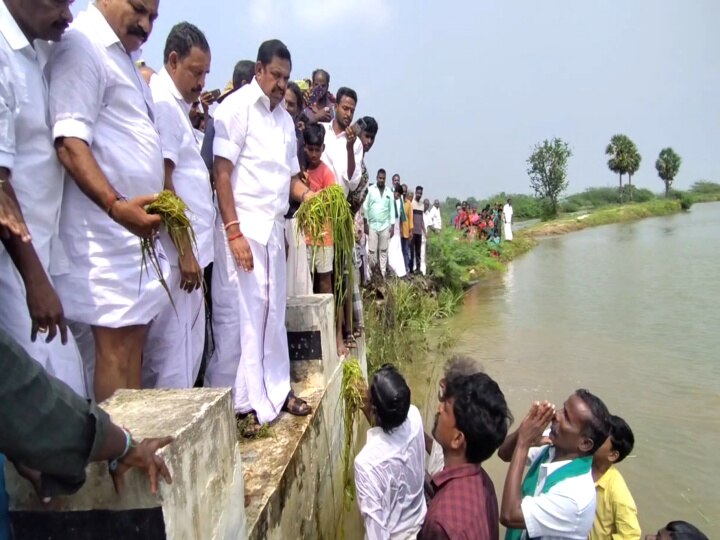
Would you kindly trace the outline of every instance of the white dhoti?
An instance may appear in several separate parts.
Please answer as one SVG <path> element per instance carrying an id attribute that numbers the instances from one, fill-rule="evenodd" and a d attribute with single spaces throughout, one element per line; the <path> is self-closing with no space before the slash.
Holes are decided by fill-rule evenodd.
<path id="1" fill-rule="evenodd" d="M 143 350 L 142 381 L 143 388 L 192 388 L 198 376 L 202 359 L 205 337 L 205 305 L 202 287 L 189 293 L 181 289 L 181 273 L 179 267 L 172 266 L 168 283 L 174 305 L 170 304 L 150 323 Z"/>
<path id="2" fill-rule="evenodd" d="M 394 227 L 394 233 L 392 237 L 389 241 L 388 254 L 388 263 L 390 267 L 397 276 L 401 278 L 405 276 L 407 272 L 405 266 L 405 262 L 402 250 L 401 239 L 401 235 L 398 223 L 392 226 Z"/>
<path id="3" fill-rule="evenodd" d="M 260 423 L 269 423 L 278 416 L 290 389 L 290 374 L 289 355 L 285 322 L 286 298 L 286 267 L 283 223 L 275 222 L 266 246 L 246 237 L 253 254 L 254 270 L 250 272 L 239 271 L 229 247 L 220 219 L 215 237 L 215 259 L 212 290 L 215 350 L 206 370 L 205 381 L 209 387 L 233 387 L 234 410 L 240 414 L 254 410 Z"/>
<path id="4" fill-rule="evenodd" d="M 421 260 L 420 267 L 422 275 L 426 275 L 427 271 L 426 256 L 427 240 L 427 236 L 423 234 L 421 245 Z"/>
<path id="5" fill-rule="evenodd" d="M 285 240 L 288 244 L 287 259 L 287 296 L 290 297 L 313 294 L 313 285 L 309 267 L 307 263 L 307 247 L 304 238 L 298 233 L 297 220 L 293 218 L 285 220 Z"/>
<path id="6" fill-rule="evenodd" d="M 506 222 L 504 223 L 503 224 L 503 231 L 504 239 L 508 241 L 512 241 L 513 239 L 512 223 Z"/>
<path id="7" fill-rule="evenodd" d="M 51 343 L 45 343 L 47 335 L 38 333 L 36 342 L 31 341 L 32 320 L 28 311 L 25 286 L 9 255 L 4 249 L 0 249 L 0 297 L 2 304 L 0 311 L 0 327 L 19 343 L 30 356 L 41 364 L 49 374 L 63 381 L 78 394 L 84 397 L 89 396 L 80 353 L 71 331 L 68 329 L 68 342 L 63 346 L 59 332 Z"/>

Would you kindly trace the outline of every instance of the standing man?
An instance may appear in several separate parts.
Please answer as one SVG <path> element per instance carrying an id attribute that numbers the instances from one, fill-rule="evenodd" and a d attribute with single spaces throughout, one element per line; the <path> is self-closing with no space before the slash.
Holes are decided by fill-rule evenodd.
<path id="1" fill-rule="evenodd" d="M 385 187 L 386 171 L 381 168 L 377 172 L 376 184 L 370 187 L 364 204 L 365 218 L 368 225 L 368 249 L 371 274 L 379 263 L 381 275 L 384 279 L 387 272 L 388 250 L 389 241 L 393 234 L 393 226 L 395 222 L 393 207 L 394 202 L 392 193 Z"/>
<path id="2" fill-rule="evenodd" d="M 393 175 L 392 180 L 392 190 L 393 192 L 397 191 L 397 190 L 400 185 L 401 179 L 400 175 L 396 173 L 396 174 Z"/>
<path id="3" fill-rule="evenodd" d="M 415 196 L 412 203 L 412 235 L 410 245 L 410 264 L 409 273 L 419 273 L 421 270 L 421 259 L 422 243 L 423 239 L 426 235 L 426 230 L 424 220 L 424 213 L 425 209 L 422 202 L 423 186 L 417 186 L 415 192 Z"/>
<path id="4" fill-rule="evenodd" d="M 325 150 L 322 157 L 323 162 L 331 169 L 335 176 L 337 182 L 343 189 L 346 195 L 358 188 L 361 178 L 361 165 L 363 157 L 363 145 L 351 127 L 357 103 L 357 95 L 355 91 L 349 88 L 343 87 L 338 90 L 335 108 L 335 117 L 331 122 L 323 123 L 326 131 L 325 140 Z"/>
<path id="5" fill-rule="evenodd" d="M 503 228 L 504 236 L 506 241 L 512 241 L 513 239 L 512 222 L 513 224 L 513 211 L 512 202 L 510 198 L 508 198 L 507 201 L 502 210 Z"/>
<path id="6" fill-rule="evenodd" d="M 21 210 L 28 228 L 14 229 L 14 234 L 3 235 L 0 251 L 0 295 L 3 307 L 0 311 L 0 327 L 9 334 L 52 375 L 66 382 L 74 391 L 83 396 L 88 395 L 79 351 L 72 335 L 66 328 L 63 308 L 49 276 L 58 242 L 57 227 L 63 189 L 62 169 L 56 159 L 51 132 L 47 126 L 48 103 L 47 86 L 43 71 L 47 57 L 44 41 L 59 41 L 66 27 L 72 20 L 70 1 L 48 2 L 41 0 L 6 0 L 0 3 L 0 149 L 0 190 L 2 197 L 2 215 L 7 207 Z"/>
<path id="7" fill-rule="evenodd" d="M 441 384 L 441 395 L 432 435 L 442 448 L 443 469 L 432 477 L 430 485 L 434 494 L 428 505 L 428 510 L 420 537 L 424 540 L 442 540 L 460 538 L 470 538 L 482 540 L 493 540 L 499 538 L 498 504 L 495 487 L 481 464 L 491 457 L 504 440 L 512 418 L 503 393 L 496 382 L 484 373 L 467 374 L 456 372 L 448 374 Z"/>
<path id="8" fill-rule="evenodd" d="M 216 347 L 206 373 L 206 384 L 216 387 L 234 386 L 234 410 L 239 414 L 255 413 L 259 423 L 263 424 L 273 421 L 283 409 L 295 415 L 308 415 L 312 409 L 291 392 L 289 354 L 285 324 L 286 300 L 286 264 L 284 238 L 284 219 L 290 197 L 301 202 L 314 194 L 301 180 L 296 148 L 297 143 L 294 123 L 282 104 L 291 72 L 291 54 L 280 40 L 269 40 L 260 45 L 253 81 L 227 98 L 215 112 L 214 169 L 219 210 L 215 239 L 215 266 L 213 274 L 213 323 Z"/>
<path id="9" fill-rule="evenodd" d="M 428 221 L 426 225 L 431 232 L 437 233 L 441 231 L 442 227 L 442 218 L 440 208 L 440 201 L 435 198 L 433 206 L 429 211 L 428 216 Z"/>
<path id="10" fill-rule="evenodd" d="M 431 207 L 429 199 L 425 199 L 423 202 L 424 212 L 423 217 L 426 230 L 426 234 L 422 236 L 421 255 L 421 262 L 420 266 L 422 274 L 426 276 L 427 268 L 426 262 L 427 240 L 427 231 L 433 229 L 430 229 L 432 218 L 432 211 L 435 207 Z"/>
<path id="11" fill-rule="evenodd" d="M 64 268 L 58 271 L 57 288 L 69 319 L 91 326 L 94 343 L 94 390 L 97 401 L 106 400 L 117 388 L 140 388 L 142 351 L 148 323 L 159 314 L 169 299 L 154 269 L 143 270 L 139 236 L 154 239 L 161 222 L 160 216 L 147 214 L 145 208 L 163 188 L 164 175 L 160 139 L 155 126 L 152 97 L 134 62 L 134 55 L 148 38 L 158 13 L 158 0 L 99 0 L 81 13 L 62 41 L 55 46 L 48 65 L 50 101 L 50 117 L 57 155 L 67 172 L 60 222 L 60 239 L 67 255 Z M 155 243 L 162 274 L 168 275 L 167 261 L 160 245 Z M 92 365 L 93 358 L 85 358 Z"/>
<path id="12" fill-rule="evenodd" d="M 588 538 L 595 517 L 596 495 L 592 472 L 593 455 L 607 439 L 610 428 L 609 412 L 601 400 L 586 390 L 580 389 L 570 396 L 558 412 L 549 402 L 534 403 L 518 430 L 507 438 L 498 451 L 499 457 L 510 464 L 505 481 L 501 507 L 501 523 L 508 528 L 506 540 L 547 537 L 583 540 Z M 550 422 L 549 444 L 541 447 L 535 446 Z M 523 472 L 527 462 L 529 470 L 523 481 Z"/>
<path id="13" fill-rule="evenodd" d="M 188 116 L 191 104 L 199 99 L 211 64 L 211 57 L 209 45 L 203 33 L 194 25 L 184 22 L 173 27 L 167 39 L 164 52 L 164 67 L 150 84 L 155 104 L 156 122 L 162 145 L 166 189 L 172 189 L 186 203 L 195 235 L 196 246 L 186 245 L 180 254 L 167 235 L 161 235 L 171 266 L 168 284 L 173 300 L 149 326 L 143 358 L 143 386 L 154 388 L 191 388 L 197 378 L 203 353 L 205 337 L 205 307 L 202 287 L 203 271 L 213 262 L 213 239 L 215 212 L 208 171 L 201 156 L 200 148 Z"/>

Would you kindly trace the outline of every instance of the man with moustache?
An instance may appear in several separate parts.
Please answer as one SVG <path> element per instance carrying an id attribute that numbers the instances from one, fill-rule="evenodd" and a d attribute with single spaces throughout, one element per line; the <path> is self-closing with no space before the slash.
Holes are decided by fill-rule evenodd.
<path id="1" fill-rule="evenodd" d="M 362 174 L 361 167 L 363 156 L 363 144 L 350 127 L 352 123 L 357 103 L 357 95 L 355 91 L 349 88 L 343 87 L 337 91 L 334 119 L 330 122 L 322 124 L 326 130 L 325 141 L 325 150 L 322 157 L 323 162 L 333 171 L 337 182 L 343 189 L 346 195 L 358 188 Z"/>
<path id="2" fill-rule="evenodd" d="M 72 18 L 69 1 L 31 0 L 5 0 L 0 2 L 0 168 L 0 215 L 8 209 L 21 209 L 20 220 L 11 230 L 14 234 L 2 235 L 3 246 L 0 250 L 0 297 L 4 305 L 0 315 L 0 326 L 51 374 L 67 383 L 78 394 L 88 396 L 80 355 L 72 334 L 67 330 L 62 306 L 49 275 L 57 242 L 57 225 L 63 190 L 62 170 L 55 156 L 52 136 L 47 124 L 48 104 L 47 87 L 43 72 L 47 58 L 49 41 L 59 41 Z M 22 213 L 27 227 L 22 226 Z"/>
<path id="3" fill-rule="evenodd" d="M 562 408 L 556 411 L 554 406 L 548 402 L 534 403 L 517 431 L 508 437 L 499 449 L 498 456 L 510 464 L 506 477 L 501 507 L 501 523 L 508 528 L 505 540 L 524 540 L 528 538 L 565 538 L 581 540 L 587 539 L 595 518 L 596 494 L 592 471 L 593 454 L 603 445 L 610 432 L 610 414 L 602 401 L 586 390 L 580 388 L 566 400 Z M 551 427 L 548 444 L 538 446 L 549 423 Z M 526 463 L 530 468 L 523 480 L 523 473 Z"/>
<path id="4" fill-rule="evenodd" d="M 271 422 L 284 410 L 294 415 L 304 416 L 312 412 L 307 403 L 293 394 L 290 385 L 289 354 L 285 324 L 286 298 L 286 264 L 284 238 L 284 219 L 290 197 L 298 201 L 306 200 L 315 194 L 301 181 L 294 122 L 282 104 L 291 72 L 291 54 L 280 40 L 269 40 L 260 45 L 253 81 L 228 97 L 215 111 L 214 172 L 218 205 L 220 212 L 215 235 L 215 263 L 213 273 L 213 320 L 215 351 L 206 371 L 206 384 L 216 387 L 232 386 L 234 390 L 234 409 L 237 414 L 244 415 L 254 412 L 260 425 Z"/>
<path id="5" fill-rule="evenodd" d="M 203 271 L 213 262 L 213 239 L 215 212 L 208 172 L 188 116 L 191 105 L 200 98 L 211 61 L 210 47 L 204 34 L 194 25 L 184 22 L 173 26 L 166 41 L 163 68 L 150 84 L 155 104 L 156 125 L 161 139 L 165 173 L 165 188 L 174 190 L 186 204 L 195 235 L 195 246 L 186 245 L 180 254 L 166 235 L 160 236 L 171 263 L 171 271 L 168 283 L 173 300 L 150 325 L 143 355 L 143 386 L 161 388 L 191 388 L 197 378 L 204 348 L 205 334 L 205 308 L 202 287 Z"/>
<path id="6" fill-rule="evenodd" d="M 117 388 L 140 388 L 142 350 L 148 324 L 170 301 L 154 268 L 143 269 L 140 238 L 150 238 L 155 244 L 160 264 L 160 272 L 168 276 L 167 259 L 155 237 L 161 221 L 159 216 L 146 214 L 145 208 L 163 188 L 164 174 L 160 139 L 154 123 L 155 117 L 152 97 L 135 64 L 136 54 L 150 34 L 158 14 L 158 0 L 98 0 L 80 14 L 61 42 L 54 48 L 46 71 L 49 75 L 50 117 L 57 154 L 67 173 L 60 220 L 60 238 L 67 256 L 64 268 L 58 270 L 56 284 L 68 318 L 91 327 L 94 345 L 83 349 L 87 369 L 95 368 L 94 381 L 95 399 L 106 400 Z"/>

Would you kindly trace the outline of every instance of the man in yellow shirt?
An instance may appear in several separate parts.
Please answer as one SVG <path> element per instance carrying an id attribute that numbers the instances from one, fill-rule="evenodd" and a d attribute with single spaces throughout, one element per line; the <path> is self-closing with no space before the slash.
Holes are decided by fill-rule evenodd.
<path id="1" fill-rule="evenodd" d="M 610 422 L 610 435 L 593 457 L 592 474 L 595 482 L 597 495 L 595 520 L 588 540 L 638 540 L 642 537 L 637 515 L 637 507 L 624 479 L 615 465 L 623 460 L 632 451 L 634 443 L 634 435 L 628 424 L 620 417 L 611 415 Z"/>

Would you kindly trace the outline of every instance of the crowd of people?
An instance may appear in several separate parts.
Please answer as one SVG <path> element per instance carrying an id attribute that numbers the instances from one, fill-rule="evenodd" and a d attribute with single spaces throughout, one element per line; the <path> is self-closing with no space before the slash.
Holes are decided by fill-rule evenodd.
<path id="1" fill-rule="evenodd" d="M 513 213 L 512 200 L 508 198 L 505 205 L 499 202 L 492 204 L 488 204 L 479 212 L 477 206 L 470 206 L 465 200 L 457 204 L 455 213 L 452 218 L 452 223 L 457 230 L 462 231 L 463 235 L 471 240 L 478 240 L 498 244 L 502 240 L 513 241 Z"/>
<path id="2" fill-rule="evenodd" d="M 202 385 L 231 388 L 236 416 L 252 416 L 258 426 L 274 421 L 283 411 L 300 417 L 311 413 L 310 405 L 292 392 L 285 315 L 287 295 L 332 292 L 335 280 L 347 283 L 347 304 L 337 310 L 337 346 L 341 356 L 363 328 L 359 288 L 374 268 L 381 276 L 425 273 L 427 236 L 442 229 L 439 200 L 431 206 L 420 185 L 412 193 L 396 173 L 389 188 L 383 168 L 372 185 L 364 161 L 378 134 L 378 122 L 369 115 L 355 121 L 359 95 L 347 86 L 330 93 L 330 73 L 319 68 L 309 78 L 291 82 L 292 54 L 280 40 L 263 41 L 254 60 L 240 60 L 225 91 L 203 91 L 211 63 L 211 47 L 202 30 L 185 21 L 174 26 L 167 37 L 159 71 L 136 58 L 158 15 L 158 0 L 97 0 L 73 19 L 69 0 L 3 0 L 0 4 L 0 250 L 0 365 L 6 376 L 0 379 L 0 449 L 45 500 L 80 489 L 88 461 L 107 461 L 116 487 L 121 490 L 123 474 L 133 466 L 145 471 L 155 492 L 160 478 L 171 482 L 170 471 L 157 453 L 171 438 L 136 440 L 128 429 L 115 425 L 97 405 L 121 388 L 189 388 L 197 383 L 204 357 L 208 358 Z M 499 388 L 486 374 L 455 370 L 445 376 L 434 442 L 422 433 L 422 424 L 401 374 L 388 366 L 375 375 L 369 389 L 366 413 L 376 427 L 356 462 L 358 497 L 370 537 L 497 538 L 497 502 L 488 477 L 478 465 L 498 449 L 512 461 L 499 516 L 505 525 L 542 537 L 564 518 L 568 471 L 556 464 L 568 462 L 586 489 L 589 458 L 613 437 L 604 407 L 593 395 L 578 390 L 556 414 L 548 403 L 535 406 L 517 434 L 506 438 L 509 413 Z M 294 218 L 299 206 L 330 186 L 342 188 L 355 218 L 355 280 L 334 273 L 332 237 L 306 238 Z M 505 239 L 511 240 L 512 207 L 474 211 L 461 206 L 453 225 L 472 235 L 492 241 L 502 219 Z M 172 191 L 186 203 L 194 235 L 171 235 L 160 216 L 146 211 L 164 189 Z M 527 484 L 520 477 L 528 449 L 551 419 L 553 450 L 542 450 Z M 443 464 L 431 482 L 435 495 L 427 506 L 423 493 L 422 454 L 429 449 Z M 582 528 L 595 506 L 584 491 L 570 500 L 583 502 Z M 626 446 L 605 448 L 609 463 L 619 461 Z M 148 265 L 139 239 L 158 256 Z M 549 481 L 559 469 L 564 481 Z"/>
<path id="3" fill-rule="evenodd" d="M 630 426 L 620 417 L 611 414 L 600 398 L 584 389 L 575 390 L 559 408 L 546 401 L 534 403 L 514 433 L 508 432 L 513 419 L 501 388 L 471 359 L 457 356 L 448 362 L 438 388 L 438 406 L 432 433 L 425 433 L 420 412 L 411 402 L 411 392 L 401 373 L 391 365 L 384 366 L 374 375 L 365 393 L 364 413 L 372 426 L 354 464 L 357 499 L 368 539 L 485 540 L 500 538 L 500 525 L 506 527 L 505 540 L 554 539 L 600 540 L 641 538 L 637 507 L 618 466 L 633 450 L 634 436 Z M 683 521 L 673 521 L 645 539 L 708 540 L 695 526 Z M 500 497 L 482 464 L 496 453 L 509 465 Z"/>

